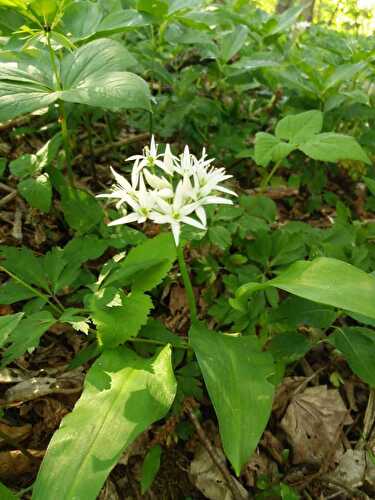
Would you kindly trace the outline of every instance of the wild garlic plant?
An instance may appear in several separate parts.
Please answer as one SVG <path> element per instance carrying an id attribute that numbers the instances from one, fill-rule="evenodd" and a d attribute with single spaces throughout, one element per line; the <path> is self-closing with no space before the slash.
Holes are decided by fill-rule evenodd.
<path id="1" fill-rule="evenodd" d="M 142 154 L 131 156 L 125 160 L 133 162 L 130 181 L 110 167 L 116 182 L 109 193 L 98 194 L 98 197 L 116 201 L 116 208 L 123 213 L 120 217 L 109 223 L 110 226 L 132 223 L 142 223 L 149 221 L 158 224 L 168 224 L 172 232 L 177 250 L 177 254 L 181 272 L 188 298 L 192 321 L 197 320 L 197 313 L 193 290 L 184 259 L 180 238 L 182 225 L 186 224 L 202 230 L 207 230 L 207 216 L 205 210 L 206 205 L 233 204 L 232 200 L 220 195 L 225 194 L 232 196 L 237 196 L 235 192 L 222 185 L 233 176 L 226 173 L 224 168 L 217 168 L 213 166 L 214 159 L 209 159 L 204 147 L 200 159 L 190 153 L 189 146 L 185 145 L 184 152 L 179 156 L 174 156 L 168 143 L 163 154 L 159 152 L 153 135 L 149 146 L 144 147 Z"/>

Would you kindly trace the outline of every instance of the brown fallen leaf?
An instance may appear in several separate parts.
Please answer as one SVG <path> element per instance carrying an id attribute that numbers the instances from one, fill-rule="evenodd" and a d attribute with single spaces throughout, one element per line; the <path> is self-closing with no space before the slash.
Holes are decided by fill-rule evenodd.
<path id="1" fill-rule="evenodd" d="M 7 403 L 10 403 L 18 401 L 26 401 L 35 399 L 55 393 L 69 394 L 79 392 L 82 390 L 83 374 L 74 373 L 70 378 L 67 373 L 57 378 L 53 377 L 33 377 L 28 380 L 20 382 L 6 391 L 4 397 Z"/>
<path id="2" fill-rule="evenodd" d="M 6 451 L 0 452 L 0 480 L 5 481 L 10 479 L 19 477 L 23 474 L 30 473 L 34 473 L 38 467 L 39 464 L 39 459 L 42 460 L 44 453 L 43 451 L 33 450 L 27 450 L 30 454 L 38 460 L 33 461 L 25 455 L 20 450 L 13 450 L 11 451 Z"/>
<path id="3" fill-rule="evenodd" d="M 196 451 L 194 458 L 190 465 L 190 478 L 195 487 L 202 492 L 204 496 L 210 500 L 238 500 L 233 498 L 233 495 L 221 473 L 204 446 L 199 446 Z M 238 490 L 242 493 L 241 497 L 246 498 L 247 496 L 247 492 L 239 482 L 233 477 L 233 480 L 236 485 Z M 220 448 L 215 447 L 215 451 L 219 459 L 225 464 L 225 456 Z"/>
<path id="4" fill-rule="evenodd" d="M 7 424 L 3 422 L 0 422 L 0 429 L 1 433 L 5 435 L 14 441 L 21 441 L 28 437 L 30 433 L 32 428 L 31 424 L 27 424 L 22 426 L 12 426 Z M 0 446 L 6 445 L 6 441 L 0 437 Z"/>
<path id="5" fill-rule="evenodd" d="M 343 452 L 343 448 L 339 434 L 343 425 L 349 425 L 352 421 L 347 409 L 337 389 L 329 389 L 325 386 L 309 387 L 293 397 L 281 422 L 281 427 L 285 432 L 293 452 L 293 464 L 307 463 L 320 464 L 330 456 L 338 461 Z M 334 455 L 330 454 L 334 451 Z"/>
<path id="6" fill-rule="evenodd" d="M 245 483 L 248 487 L 252 487 L 256 486 L 258 479 L 262 477 L 267 477 L 271 483 L 277 480 L 280 476 L 278 469 L 277 464 L 267 456 L 263 451 L 259 453 L 254 453 L 249 462 L 247 463 L 243 473 L 245 478 Z"/>
<path id="7" fill-rule="evenodd" d="M 109 478 L 105 483 L 98 498 L 98 500 L 121 500 L 115 485 Z"/>

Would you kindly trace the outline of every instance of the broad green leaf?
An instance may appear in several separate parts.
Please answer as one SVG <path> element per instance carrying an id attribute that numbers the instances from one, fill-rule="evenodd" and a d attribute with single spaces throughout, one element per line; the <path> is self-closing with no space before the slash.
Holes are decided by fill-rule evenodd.
<path id="1" fill-rule="evenodd" d="M 6 259 L 1 262 L 1 266 L 8 270 L 28 284 L 37 286 L 46 290 L 49 290 L 49 285 L 44 273 L 43 267 L 41 261 L 30 249 L 23 247 L 20 248 L 4 246 L 0 250 L 0 255 Z"/>
<path id="2" fill-rule="evenodd" d="M 353 372 L 373 388 L 375 387 L 375 368 L 374 364 L 375 348 L 375 330 L 359 327 L 345 327 L 335 329 L 335 332 L 329 337 L 329 341 L 343 354 Z"/>
<path id="3" fill-rule="evenodd" d="M 134 58 L 122 44 L 110 39 L 99 39 L 86 44 L 64 57 L 61 66 L 61 73 L 63 86 L 64 90 L 86 88 L 91 81 L 94 86 L 96 79 L 100 80 L 107 75 L 113 72 L 120 72 L 127 71 L 135 62 Z"/>
<path id="4" fill-rule="evenodd" d="M 375 180 L 365 176 L 363 179 L 367 187 L 372 195 L 375 196 Z"/>
<path id="5" fill-rule="evenodd" d="M 70 5 L 65 9 L 63 17 L 61 21 L 61 27 L 65 34 L 72 37 L 73 41 L 82 40 L 89 37 L 95 33 L 102 19 L 103 15 L 99 6 L 97 3 L 90 2 L 83 0 L 68 4 Z"/>
<path id="6" fill-rule="evenodd" d="M 218 226 L 213 226 L 209 228 L 208 233 L 208 237 L 210 242 L 215 245 L 219 247 L 220 249 L 225 250 L 230 247 L 232 241 L 231 234 L 226 227 L 217 225 Z"/>
<path id="7" fill-rule="evenodd" d="M 178 335 L 173 333 L 169 330 L 158 320 L 150 319 L 144 327 L 140 331 L 139 336 L 154 340 L 162 343 L 163 345 L 168 343 L 177 348 L 182 348 L 186 347 L 186 345 L 182 338 Z"/>
<path id="8" fill-rule="evenodd" d="M 77 189 L 67 188 L 62 191 L 61 200 L 61 205 L 65 220 L 71 228 L 83 234 L 89 232 L 94 227 L 100 223 L 103 218 L 103 211 L 101 206 L 97 199 L 85 190 Z"/>
<path id="9" fill-rule="evenodd" d="M 141 494 L 144 495 L 151 485 L 160 467 L 160 462 L 162 449 L 159 444 L 151 448 L 147 453 L 144 460 L 142 465 L 141 476 L 140 485 L 141 483 Z"/>
<path id="10" fill-rule="evenodd" d="M 223 62 L 227 62 L 242 48 L 245 43 L 248 36 L 249 29 L 246 25 L 238 24 L 231 33 L 226 34 L 220 41 L 220 58 Z"/>
<path id="11" fill-rule="evenodd" d="M 331 88 L 336 86 L 341 83 L 350 81 L 355 75 L 365 68 L 366 64 L 362 62 L 358 63 L 352 64 L 346 64 L 335 67 L 333 73 L 329 76 L 327 80 L 324 88 L 324 92 Z"/>
<path id="12" fill-rule="evenodd" d="M 267 36 L 275 35 L 283 32 L 293 25 L 296 21 L 303 10 L 304 6 L 298 5 L 288 9 L 277 17 L 277 22 L 275 26 L 271 25 L 271 29 L 267 34 Z"/>
<path id="13" fill-rule="evenodd" d="M 2 357 L 1 367 L 5 366 L 22 355 L 28 350 L 38 346 L 40 338 L 56 321 L 48 311 L 41 311 L 43 312 L 36 313 L 24 319 L 22 319 L 15 329 L 10 334 L 7 340 L 10 345 L 5 350 Z"/>
<path id="14" fill-rule="evenodd" d="M 33 500 L 44 500 L 48 498 L 90 500 L 95 500 L 108 475 L 122 454 L 140 434 L 154 422 L 165 416 L 175 398 L 176 384 L 172 370 L 170 349 L 167 345 L 158 355 L 151 359 L 142 359 L 126 348 L 121 347 L 114 350 L 107 350 L 97 359 L 87 374 L 83 393 L 71 413 L 64 418 L 58 431 L 53 435 L 33 489 Z"/>
<path id="15" fill-rule="evenodd" d="M 25 177 L 33 174 L 37 171 L 38 167 L 38 163 L 37 156 L 32 154 L 26 154 L 22 155 L 15 160 L 11 161 L 9 165 L 10 172 L 14 175 L 18 177 Z"/>
<path id="16" fill-rule="evenodd" d="M 219 422 L 220 434 L 224 450 L 238 476 L 243 466 L 247 463 L 255 449 L 266 426 L 271 413 L 274 387 L 268 380 L 274 372 L 273 360 L 270 354 L 261 352 L 258 340 L 253 337 L 240 337 L 220 334 L 209 330 L 201 323 L 192 324 L 189 334 L 191 344 L 195 352 L 211 399 Z"/>
<path id="17" fill-rule="evenodd" d="M 115 110 L 122 109 L 141 108 L 150 111 L 150 103 L 151 95 L 147 84 L 141 77 L 129 72 L 112 72 L 105 75 L 95 76 L 80 82 L 78 88 L 74 88 L 62 92 L 61 98 L 65 101 L 112 109 Z"/>
<path id="18" fill-rule="evenodd" d="M 20 301 L 29 299 L 37 296 L 34 292 L 20 283 L 12 279 L 10 279 L 5 283 L 0 286 L 0 304 L 4 305 L 8 305 Z"/>
<path id="19" fill-rule="evenodd" d="M 35 111 L 39 109 L 47 107 L 58 99 L 58 92 L 47 91 L 40 87 L 34 82 L 30 81 L 28 84 L 2 80 L 0 75 L 0 121 L 6 121 L 21 115 Z M 2 63 L 0 63 L 0 71 L 2 71 Z"/>
<path id="20" fill-rule="evenodd" d="M 307 155 L 315 160 L 330 162 L 336 162 L 340 160 L 354 160 L 361 161 L 367 164 L 371 165 L 371 161 L 365 152 L 354 137 L 336 133 L 322 133 L 316 135 L 305 143 L 300 145 L 299 144 L 299 149 Z"/>
<path id="21" fill-rule="evenodd" d="M 165 17 L 168 12 L 169 3 L 168 0 L 137 0 L 136 5 L 137 10 L 143 12 L 150 14 L 156 18 L 161 19 Z"/>
<path id="22" fill-rule="evenodd" d="M 279 121 L 275 129 L 275 134 L 277 138 L 287 140 L 295 144 L 300 144 L 301 142 L 305 142 L 313 136 L 321 131 L 323 124 L 323 112 L 316 110 L 312 110 L 294 115 L 289 115 Z"/>
<path id="23" fill-rule="evenodd" d="M 40 50 L 34 55 L 22 53 L 17 55 L 17 61 L 0 61 L 0 121 L 9 120 L 22 114 L 31 112 L 48 106 L 58 99 L 59 94 L 56 90 L 54 79 L 49 60 L 48 53 Z"/>
<path id="24" fill-rule="evenodd" d="M 39 50 L 36 56 L 25 54 L 17 55 L 17 63 L 6 61 L 0 62 L 0 121 L 8 120 L 22 114 L 31 112 L 41 108 L 47 107 L 58 99 L 70 102 L 102 107 L 119 109 L 124 108 L 137 108 L 150 109 L 150 92 L 145 81 L 137 75 L 125 71 L 135 64 L 135 60 L 123 45 L 110 39 L 100 39 L 86 44 L 65 56 L 60 64 L 56 59 L 57 66 L 61 69 L 62 91 L 58 86 L 51 67 L 48 51 Z"/>
<path id="25" fill-rule="evenodd" d="M 288 156 L 296 147 L 295 145 L 283 142 L 274 136 L 270 134 L 262 132 L 256 134 L 254 153 L 255 151 L 255 156 L 254 156 L 256 163 L 264 167 L 266 167 L 271 161 L 278 162 L 282 160 Z"/>
<path id="26" fill-rule="evenodd" d="M 22 197 L 34 208 L 36 208 L 45 213 L 48 213 L 50 209 L 52 200 L 52 187 L 47 173 L 45 173 L 40 175 L 35 178 L 31 177 L 22 181 L 18 185 L 18 190 Z"/>
<path id="27" fill-rule="evenodd" d="M 281 63 L 267 58 L 263 58 L 254 56 L 252 57 L 244 56 L 234 63 L 231 67 L 236 69 L 249 71 L 250 70 L 255 70 L 270 67 L 279 67 Z"/>
<path id="28" fill-rule="evenodd" d="M 276 137 L 271 134 L 262 132 L 257 132 L 255 139 L 255 160 L 257 164 L 266 167 L 272 160 L 272 150 L 281 143 Z"/>
<path id="29" fill-rule="evenodd" d="M 50 22 L 54 17 L 57 11 L 59 0 L 32 0 L 29 4 L 29 8 L 40 18 L 46 21 Z"/>
<path id="30" fill-rule="evenodd" d="M 158 285 L 167 274 L 171 268 L 176 259 L 176 247 L 171 233 L 161 233 L 161 234 L 144 242 L 131 250 L 128 255 L 108 277 L 104 282 L 105 286 L 111 285 L 122 286 L 132 286 L 132 290 L 143 291 L 150 290 Z"/>
<path id="31" fill-rule="evenodd" d="M 0 348 L 5 344 L 9 336 L 17 326 L 21 320 L 24 314 L 23 312 L 19 313 L 9 315 L 0 316 Z"/>
<path id="32" fill-rule="evenodd" d="M 19 498 L 20 497 L 16 495 L 8 488 L 2 483 L 0 481 L 0 496 L 2 500 L 18 500 Z"/>
<path id="33" fill-rule="evenodd" d="M 270 342 L 266 350 L 271 353 L 275 361 L 285 363 L 283 364 L 288 364 L 298 360 L 304 356 L 308 352 L 311 347 L 310 342 L 301 334 L 297 332 L 284 332 L 275 335 Z"/>
<path id="34" fill-rule="evenodd" d="M 101 289 L 93 298 L 91 303 L 92 315 L 92 319 L 96 326 L 98 339 L 100 345 L 106 348 L 112 348 L 127 341 L 129 338 L 136 337 L 141 327 L 147 323 L 148 315 L 152 307 L 152 302 L 150 297 L 140 292 L 132 292 L 126 296 L 121 292 L 114 289 Z M 99 298 L 95 297 L 99 294 Z"/>
<path id="35" fill-rule="evenodd" d="M 312 326 L 318 328 L 326 328 L 330 326 L 336 318 L 337 314 L 335 310 L 331 307 L 314 302 L 295 296 L 291 296 L 282 302 L 278 308 L 272 311 L 270 319 L 272 322 L 276 322 L 286 324 L 290 327 L 298 327 L 302 325 Z"/>
<path id="36" fill-rule="evenodd" d="M 275 278 L 263 283 L 248 283 L 239 288 L 236 293 L 236 300 L 230 302 L 234 307 L 242 310 L 241 303 L 253 292 L 273 286 L 307 299 L 371 317 L 375 319 L 375 308 L 374 304 L 375 290 L 375 278 L 361 270 L 345 262 L 331 258 L 321 257 L 311 261 L 298 261 L 293 264 L 285 271 L 281 273 Z"/>
<path id="37" fill-rule="evenodd" d="M 97 34 L 102 36 L 105 35 L 109 35 L 113 33 L 119 33 L 133 28 L 137 28 L 149 25 L 150 21 L 143 15 L 139 12 L 134 9 L 123 9 L 123 10 L 112 12 L 102 19 L 97 29 Z"/>

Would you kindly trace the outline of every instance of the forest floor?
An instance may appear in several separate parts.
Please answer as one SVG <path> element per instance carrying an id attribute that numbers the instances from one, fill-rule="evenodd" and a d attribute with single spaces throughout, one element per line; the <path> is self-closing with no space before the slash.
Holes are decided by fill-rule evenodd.
<path id="1" fill-rule="evenodd" d="M 375 434 L 372 430 L 375 416 L 375 394 L 349 370 L 344 361 L 330 356 L 324 344 L 318 345 L 301 360 L 291 365 L 275 397 L 272 416 L 256 452 L 239 478 L 235 478 L 222 453 L 215 414 L 207 396 L 200 402 L 189 400 L 182 405 L 181 413 L 153 426 L 150 430 L 142 434 L 120 460 L 108 479 L 99 500 L 136 499 L 197 499 L 229 500 L 233 498 L 246 498 L 245 491 L 259 498 L 294 500 L 289 488 L 272 489 L 274 485 L 288 485 L 306 499 L 346 499 L 375 498 L 375 462 L 365 449 L 375 451 Z M 29 487 L 33 482 L 50 439 L 64 415 L 71 411 L 81 392 L 84 376 L 91 363 L 75 369 L 69 368 L 69 364 L 78 352 L 87 345 L 86 337 L 68 326 L 57 324 L 44 335 L 38 348 L 20 358 L 8 368 L 0 370 L 0 396 L 5 402 L 7 425 L 0 419 L 0 480 L 10 487 L 25 491 L 21 498 L 31 498 Z M 61 219 L 57 207 L 46 215 L 30 208 L 17 194 L 15 181 L 10 178 L 0 183 L 0 244 L 17 246 L 24 245 L 41 255 L 54 245 L 65 245 L 72 235 Z M 101 192 L 108 184 L 108 164 L 115 166 L 122 162 L 117 152 L 127 142 L 126 138 L 114 145 L 101 146 L 91 157 L 85 141 L 76 140 L 83 147 L 76 159 L 78 184 L 94 193 Z M 188 308 L 182 287 L 174 286 L 162 294 L 164 307 L 163 321 L 181 335 L 186 335 L 188 324 Z M 13 159 L 40 148 L 44 141 L 32 134 L 15 136 L 9 127 L 1 130 L 0 155 Z M 162 465 L 151 488 L 143 497 L 140 492 L 139 479 L 143 459 L 150 446 L 159 443 L 163 449 Z M 281 197 L 272 190 L 267 194 L 277 200 L 281 219 L 295 218 L 304 193 L 294 192 L 296 200 L 292 215 Z M 333 187 L 343 197 L 354 198 L 358 214 L 364 217 L 360 193 L 347 192 L 347 186 L 341 184 Z M 330 212 L 323 207 L 319 218 L 309 221 L 315 225 L 326 226 L 330 225 Z M 11 306 L 0 306 L 0 315 L 18 312 Z M 100 268 L 104 258 L 89 263 L 92 271 Z M 176 438 L 175 430 L 178 426 L 181 434 L 186 427 L 186 440 Z M 201 416 L 200 423 L 195 416 L 197 409 Z M 151 235 L 153 230 L 151 226 L 144 229 Z M 137 139 L 142 141 L 146 134 L 141 134 Z"/>

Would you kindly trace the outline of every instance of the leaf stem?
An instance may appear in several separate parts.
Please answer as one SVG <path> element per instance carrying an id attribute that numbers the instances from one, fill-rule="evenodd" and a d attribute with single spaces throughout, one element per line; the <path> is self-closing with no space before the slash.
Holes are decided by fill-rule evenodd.
<path id="1" fill-rule="evenodd" d="M 140 343 L 141 343 L 164 346 L 166 345 L 166 342 L 150 339 L 148 339 L 140 337 L 133 337 L 135 338 L 131 338 L 127 339 L 127 342 Z M 183 343 L 183 345 L 175 346 L 174 347 L 178 349 L 186 349 L 188 350 L 192 348 L 187 344 Z"/>
<path id="2" fill-rule="evenodd" d="M 23 286 L 31 291 L 37 296 L 47 302 L 54 311 L 54 312 L 59 314 L 60 315 L 63 310 L 64 309 L 60 310 L 60 307 L 58 307 L 49 300 L 49 297 L 28 284 L 16 275 L 2 266 L 0 266 L 0 271 L 4 272 L 10 276 L 13 279 L 19 283 Z"/>
<path id="3" fill-rule="evenodd" d="M 63 101 L 59 100 L 59 121 L 61 128 L 64 146 L 66 163 L 67 170 L 69 182 L 72 188 L 74 188 L 74 180 L 72 168 L 72 153 L 71 149 L 69 133 L 67 125 L 65 106 Z M 54 51 L 53 50 L 50 39 L 50 33 L 48 30 L 46 34 L 48 50 L 49 50 L 51 65 L 56 80 L 57 90 L 62 92 L 62 85 L 59 68 L 57 68 Z"/>
<path id="4" fill-rule="evenodd" d="M 191 280 L 189 275 L 184 257 L 183 248 L 181 244 L 176 247 L 177 251 L 177 256 L 180 270 L 185 289 L 188 301 L 192 323 L 197 321 L 198 317 L 197 316 L 197 311 L 196 302 L 192 285 Z"/>
<path id="5" fill-rule="evenodd" d="M 276 163 L 275 164 L 270 172 L 267 177 L 265 177 L 262 181 L 260 185 L 261 190 L 264 191 L 267 187 L 271 179 L 274 175 L 278 169 L 281 164 L 281 161 L 280 161 Z"/>

